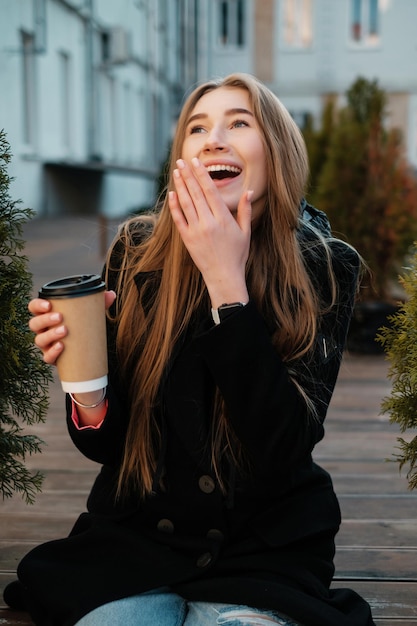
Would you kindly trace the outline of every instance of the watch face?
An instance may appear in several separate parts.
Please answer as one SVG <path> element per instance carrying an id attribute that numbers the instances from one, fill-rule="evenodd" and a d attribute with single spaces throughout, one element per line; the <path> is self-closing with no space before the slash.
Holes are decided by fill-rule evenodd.
<path id="1" fill-rule="evenodd" d="M 235 302 L 237 303 L 225 304 L 220 306 L 218 310 L 218 313 L 220 321 L 222 321 L 226 319 L 235 313 L 236 311 L 244 306 L 244 304 L 239 302 Z"/>

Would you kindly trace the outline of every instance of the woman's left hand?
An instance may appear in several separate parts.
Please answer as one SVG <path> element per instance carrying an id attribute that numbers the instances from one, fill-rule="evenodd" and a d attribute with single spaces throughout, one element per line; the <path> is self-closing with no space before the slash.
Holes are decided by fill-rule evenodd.
<path id="1" fill-rule="evenodd" d="M 245 269 L 249 251 L 251 232 L 251 191 L 244 192 L 239 201 L 235 218 L 225 203 L 206 169 L 198 159 L 193 158 L 191 166 L 182 160 L 177 161 L 178 169 L 174 171 L 174 180 L 176 191 L 169 191 L 169 206 L 173 220 L 191 257 L 203 276 L 214 308 L 226 302 L 245 301 L 249 299 L 246 284 Z"/>

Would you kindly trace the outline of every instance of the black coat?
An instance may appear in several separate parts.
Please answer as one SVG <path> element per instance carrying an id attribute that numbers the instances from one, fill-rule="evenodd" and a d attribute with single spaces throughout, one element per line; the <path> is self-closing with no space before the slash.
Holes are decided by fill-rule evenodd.
<path id="1" fill-rule="evenodd" d="M 281 611 L 307 626 L 373 626 L 370 610 L 366 602 L 351 590 L 329 590 L 334 570 L 334 537 L 340 525 L 340 511 L 329 474 L 312 461 L 312 451 L 324 434 L 323 423 L 337 377 L 353 304 L 359 262 L 356 253 L 340 242 L 333 242 L 333 265 L 340 290 L 340 300 L 321 321 L 313 359 L 307 358 L 294 365 L 295 373 L 317 405 L 318 418 L 311 416 L 283 361 L 272 346 L 270 327 L 252 302 L 218 326 L 213 325 L 207 312 L 197 318 L 178 343 L 162 388 L 157 416 L 163 441 L 155 482 L 155 493 L 142 502 L 132 497 L 123 504 L 114 505 L 115 484 L 128 422 L 125 389 L 118 378 L 111 333 L 109 338 L 110 374 L 108 413 L 100 430 L 77 430 L 68 416 L 69 433 L 83 455 L 103 465 L 88 499 L 88 511 L 80 516 L 68 538 L 41 545 L 30 552 L 19 565 L 18 576 L 28 590 L 33 619 L 38 626 L 69 626 L 100 604 L 165 585 L 188 599 L 244 604 Z M 223 496 L 211 467 L 209 445 L 213 394 L 216 384 L 223 395 L 233 427 L 246 452 L 248 471 L 236 471 L 224 461 L 228 493 Z M 326 300 L 330 293 L 323 254 L 308 252 L 311 275 Z M 135 277 L 139 289 L 143 277 Z"/>

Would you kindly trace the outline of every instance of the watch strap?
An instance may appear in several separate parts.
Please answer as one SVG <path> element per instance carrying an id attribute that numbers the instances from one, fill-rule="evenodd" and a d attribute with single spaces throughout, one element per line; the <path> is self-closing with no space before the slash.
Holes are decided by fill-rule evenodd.
<path id="1" fill-rule="evenodd" d="M 238 302 L 232 303 L 225 303 L 221 305 L 216 309 L 212 308 L 211 311 L 213 320 L 217 326 L 223 321 L 235 313 L 237 309 L 243 308 L 248 303 Z"/>

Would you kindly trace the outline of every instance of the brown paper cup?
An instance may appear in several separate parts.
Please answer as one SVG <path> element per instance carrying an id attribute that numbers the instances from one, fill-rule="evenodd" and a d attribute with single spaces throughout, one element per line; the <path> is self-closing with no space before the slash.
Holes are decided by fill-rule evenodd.
<path id="1" fill-rule="evenodd" d="M 105 284 L 98 275 L 82 275 L 67 277 L 48 283 L 42 287 L 39 293 L 39 297 L 47 299 L 51 302 L 52 310 L 60 312 L 63 316 L 63 322 L 69 332 L 63 339 L 64 349 L 56 363 L 63 391 L 80 393 L 97 390 L 106 387 L 108 380 L 107 347 L 106 338 L 106 323 L 104 297 Z"/>

